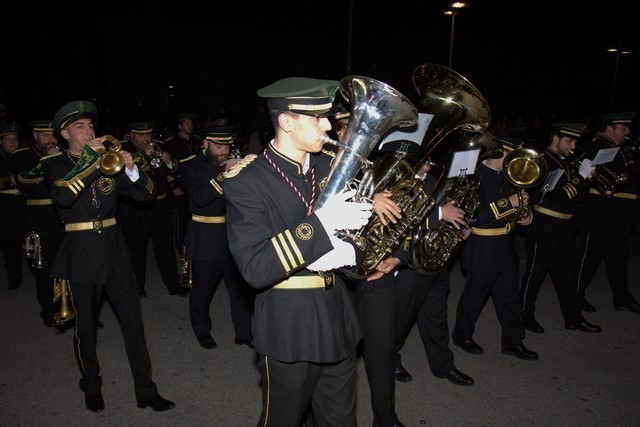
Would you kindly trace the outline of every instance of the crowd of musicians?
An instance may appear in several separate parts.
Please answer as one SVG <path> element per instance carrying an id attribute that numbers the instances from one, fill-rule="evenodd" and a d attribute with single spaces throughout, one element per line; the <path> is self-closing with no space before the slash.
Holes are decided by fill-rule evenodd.
<path id="1" fill-rule="evenodd" d="M 210 312 L 212 299 L 222 278 L 227 286 L 236 344 L 255 348 L 262 377 L 263 407 L 258 426 L 355 426 L 356 359 L 364 357 L 375 427 L 403 426 L 395 411 L 395 383 L 413 380 L 399 355 L 413 324 L 417 323 L 432 374 L 461 386 L 472 386 L 475 380 L 456 367 L 449 341 L 470 354 L 481 355 L 484 348 L 474 340 L 475 323 L 491 295 L 502 330 L 501 352 L 528 362 L 539 359 L 538 353 L 524 345 L 526 331 L 543 334 L 545 319 L 536 316 L 537 295 L 548 273 L 553 281 L 566 331 L 599 333 L 602 329 L 584 317 L 597 310 L 588 300 L 588 288 L 603 261 L 612 295 L 612 306 L 597 308 L 640 313 L 640 306 L 629 288 L 630 237 L 637 221 L 639 156 L 634 131 L 635 111 L 609 112 L 590 125 L 561 120 L 550 125 L 544 144 L 482 131 L 454 130 L 447 138 L 448 158 L 426 156 L 413 166 L 412 177 L 427 194 L 434 194 L 461 176 L 447 176 L 449 163 L 478 133 L 478 157 L 463 179 L 477 179 L 472 195 L 477 204 L 467 209 L 445 192 L 368 276 L 355 275 L 369 253 L 357 236 L 344 230 L 363 230 L 376 217 L 386 228 L 402 222 L 407 210 L 390 188 L 359 199 L 352 188 L 325 197 L 333 164 L 348 155 L 349 135 L 356 133 L 350 106 L 338 101 L 340 81 L 287 77 L 257 91 L 266 102 L 274 132 L 267 145 L 250 154 L 238 141 L 239 129 L 224 117 L 196 130 L 196 117 L 187 111 L 175 117 L 176 134 L 160 140 L 154 122 L 139 120 L 128 125 L 126 135 L 99 135 L 99 112 L 91 101 L 75 100 L 60 107 L 51 119 L 31 121 L 27 127 L 11 123 L 0 126 L 0 231 L 8 289 L 19 289 L 26 262 L 36 281 L 40 317 L 46 327 L 74 327 L 74 348 L 81 372 L 80 387 L 91 412 L 105 411 L 96 342 L 100 306 L 107 296 L 118 315 L 133 376 L 137 406 L 163 412 L 176 404 L 161 396 L 151 374 L 152 357 L 147 350 L 140 299 L 147 296 L 147 248 L 151 242 L 157 268 L 168 294 L 186 298 L 195 341 L 204 349 L 215 349 Z M 436 271 L 425 272 L 425 265 L 416 261 L 415 238 L 446 229 L 459 234 L 460 241 Z M 507 168 L 515 153 L 523 155 L 515 161 L 535 163 L 545 171 L 533 185 L 517 184 Z M 466 281 L 455 310 L 455 325 L 448 325 L 448 300 L 451 268 L 462 268 Z M 526 265 L 522 272 L 514 237 L 519 232 L 526 238 Z M 383 158 L 384 152 L 375 149 L 371 160 Z"/>

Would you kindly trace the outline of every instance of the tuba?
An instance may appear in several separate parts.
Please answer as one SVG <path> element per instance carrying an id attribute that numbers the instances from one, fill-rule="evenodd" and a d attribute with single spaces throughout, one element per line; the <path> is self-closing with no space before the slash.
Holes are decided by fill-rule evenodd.
<path id="1" fill-rule="evenodd" d="M 402 217 L 397 223 L 384 226 L 377 215 L 373 215 L 361 235 L 366 236 L 366 252 L 365 260 L 353 278 L 359 279 L 366 278 L 375 272 L 379 263 L 391 254 L 396 247 L 401 243 L 430 212 L 435 204 L 434 196 L 425 193 L 422 181 L 415 178 L 415 170 L 450 132 L 458 128 L 473 132 L 480 132 L 490 125 L 490 110 L 483 96 L 468 80 L 449 68 L 436 64 L 422 64 L 415 69 L 413 75 L 414 86 L 419 96 L 418 111 L 431 115 L 431 121 L 417 152 L 408 152 L 405 144 L 398 152 L 385 154 L 376 164 L 373 171 L 373 193 L 387 190 L 392 193 L 392 198 L 403 211 Z"/>
<path id="2" fill-rule="evenodd" d="M 119 152 L 122 146 L 121 142 L 111 135 L 104 135 L 101 141 L 104 145 L 104 149 L 96 150 L 97 152 L 101 154 L 99 161 L 99 168 L 103 174 L 110 176 L 115 175 L 121 171 L 124 165 L 124 159 L 121 153 Z"/>
<path id="3" fill-rule="evenodd" d="M 54 302 L 61 301 L 60 311 L 53 316 L 53 319 L 57 326 L 62 326 L 69 322 L 74 321 L 76 317 L 76 313 L 69 308 L 69 284 L 67 280 L 63 279 L 56 279 L 54 282 Z"/>
<path id="4" fill-rule="evenodd" d="M 32 268 L 39 269 L 46 268 L 47 262 L 43 260 L 42 255 L 42 249 L 39 235 L 38 235 L 34 229 L 27 234 L 23 247 L 25 251 L 25 255 L 28 260 L 31 260 L 30 265 Z"/>
<path id="5" fill-rule="evenodd" d="M 519 147 L 508 153 L 505 157 L 502 170 L 507 180 L 515 187 L 519 202 L 516 213 L 513 216 L 509 224 L 509 229 L 513 229 L 519 221 L 528 217 L 531 209 L 530 205 L 523 202 L 523 194 L 524 189 L 536 186 L 546 178 L 548 172 L 546 160 L 542 154 L 535 150 L 528 148 Z"/>

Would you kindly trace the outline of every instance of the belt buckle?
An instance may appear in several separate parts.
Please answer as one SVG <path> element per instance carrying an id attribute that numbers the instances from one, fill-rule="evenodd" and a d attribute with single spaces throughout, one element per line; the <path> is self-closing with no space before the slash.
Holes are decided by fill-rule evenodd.
<path id="1" fill-rule="evenodd" d="M 92 219 L 93 229 L 93 230 L 97 232 L 98 234 L 102 233 L 103 227 L 103 223 L 101 219 L 94 219 L 93 221 Z"/>
<path id="2" fill-rule="evenodd" d="M 323 277 L 324 281 L 324 286 L 325 290 L 331 289 L 333 287 L 334 281 L 334 276 L 332 273 L 331 275 Z"/>

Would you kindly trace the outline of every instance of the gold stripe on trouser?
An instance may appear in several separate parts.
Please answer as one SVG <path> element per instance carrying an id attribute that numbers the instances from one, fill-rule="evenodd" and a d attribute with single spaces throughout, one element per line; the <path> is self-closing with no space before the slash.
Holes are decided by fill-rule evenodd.
<path id="1" fill-rule="evenodd" d="M 11 195 L 18 196 L 22 194 L 19 190 L 20 189 L 6 189 L 4 190 L 0 190 L 0 194 L 5 195 Z"/>
<path id="2" fill-rule="evenodd" d="M 471 230 L 472 234 L 483 236 L 495 236 L 508 234 L 510 230 L 508 225 L 503 226 L 505 227 L 487 229 L 483 228 L 478 228 L 474 227 L 473 226 Z"/>
<path id="3" fill-rule="evenodd" d="M 270 401 L 270 379 L 269 364 L 269 360 L 268 356 L 264 355 L 265 361 L 265 369 L 267 380 L 267 392 L 265 416 L 264 427 L 268 426 L 269 419 Z"/>
<path id="4" fill-rule="evenodd" d="M 69 232 L 72 231 L 79 231 L 94 230 L 99 231 L 105 228 L 112 226 L 116 224 L 116 218 L 109 218 L 104 220 L 96 219 L 92 221 L 75 223 L 65 224 L 65 231 Z"/>
<path id="5" fill-rule="evenodd" d="M 192 220 L 196 222 L 203 223 L 214 224 L 225 223 L 225 216 L 204 216 L 193 214 L 192 215 Z"/>
<path id="6" fill-rule="evenodd" d="M 629 193 L 613 193 L 612 196 L 613 197 L 624 199 L 633 200 L 638 200 L 639 196 L 635 194 Z M 598 195 L 602 195 L 597 189 L 591 188 L 589 190 L 590 195 L 591 194 Z"/>
<path id="7" fill-rule="evenodd" d="M 330 287 L 335 283 L 335 278 L 333 274 L 326 277 L 318 276 L 293 276 L 273 286 L 273 288 L 282 289 L 309 289 Z"/>
<path id="8" fill-rule="evenodd" d="M 536 206 L 535 205 L 534 210 L 548 216 L 554 217 L 559 219 L 570 220 L 573 216 L 572 214 L 568 214 L 555 211 L 540 206 Z"/>
<path id="9" fill-rule="evenodd" d="M 163 194 L 157 195 L 156 199 L 159 200 L 165 199 L 167 197 L 167 193 L 165 193 Z"/>
<path id="10" fill-rule="evenodd" d="M 26 205 L 34 206 L 49 205 L 53 205 L 53 203 L 54 203 L 52 199 L 27 199 L 26 201 Z"/>

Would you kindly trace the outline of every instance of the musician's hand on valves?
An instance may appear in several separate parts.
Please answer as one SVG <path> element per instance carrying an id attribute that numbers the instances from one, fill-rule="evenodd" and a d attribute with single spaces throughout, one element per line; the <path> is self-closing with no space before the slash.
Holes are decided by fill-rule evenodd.
<path id="1" fill-rule="evenodd" d="M 402 218 L 401 210 L 395 201 L 391 198 L 392 194 L 390 191 L 387 190 L 374 194 L 373 198 L 374 202 L 374 211 L 378 216 L 385 227 L 390 221 L 395 224 L 397 220 Z"/>
<path id="2" fill-rule="evenodd" d="M 580 163 L 578 174 L 584 178 L 586 179 L 590 176 L 591 176 L 595 169 L 595 166 L 592 165 L 592 160 L 587 158 L 584 158 Z"/>
<path id="3" fill-rule="evenodd" d="M 332 234 L 329 236 L 333 247 L 333 249 L 313 262 L 308 265 L 307 268 L 312 271 L 330 271 L 348 265 L 354 265 L 356 261 L 355 249 L 351 244 L 346 242 Z"/>
<path id="4" fill-rule="evenodd" d="M 457 229 L 459 230 L 462 225 L 464 225 L 465 212 L 463 209 L 456 207 L 455 200 L 452 200 L 446 203 L 445 203 L 440 206 L 441 219 L 450 223 Z"/>
<path id="5" fill-rule="evenodd" d="M 523 226 L 527 226 L 531 224 L 533 217 L 533 213 L 529 211 L 529 215 L 528 215 L 524 218 L 518 220 L 518 224 Z"/>
<path id="6" fill-rule="evenodd" d="M 337 231 L 351 229 L 359 229 L 367 224 L 373 210 L 373 204 L 365 202 L 348 202 L 347 200 L 351 198 L 356 194 L 356 190 L 352 189 L 329 197 L 325 204 L 319 209 L 315 213 L 322 224 L 327 234 L 332 235 Z"/>
<path id="7" fill-rule="evenodd" d="M 400 259 L 394 257 L 390 257 L 380 262 L 380 263 L 377 267 L 377 271 L 370 276 L 365 280 L 369 281 L 373 281 L 377 280 L 394 270 L 400 263 Z"/>
<path id="8" fill-rule="evenodd" d="M 135 168 L 135 164 L 133 160 L 132 156 L 128 151 L 120 150 L 121 155 L 122 155 L 125 166 L 130 170 L 132 170 Z"/>

